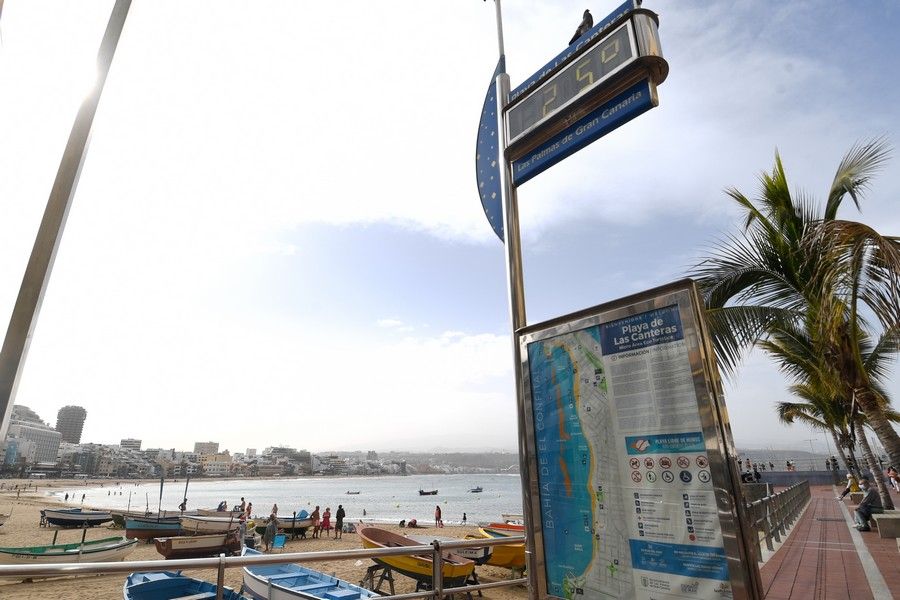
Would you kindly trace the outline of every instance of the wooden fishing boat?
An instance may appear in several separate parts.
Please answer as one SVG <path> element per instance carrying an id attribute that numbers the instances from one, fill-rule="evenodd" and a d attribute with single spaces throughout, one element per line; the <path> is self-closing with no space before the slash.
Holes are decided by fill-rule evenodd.
<path id="1" fill-rule="evenodd" d="M 0 548 L 0 564 L 40 564 L 63 563 L 98 562 L 113 562 L 122 560 L 133 551 L 137 541 L 119 537 L 111 537 L 98 540 L 65 544 L 25 547 L 12 547 Z"/>
<path id="2" fill-rule="evenodd" d="M 483 488 L 480 486 L 476 486 L 478 487 L 472 488 L 468 491 L 471 493 L 481 493 L 483 492 Z"/>
<path id="3" fill-rule="evenodd" d="M 297 518 L 295 519 L 288 517 L 277 519 L 277 531 L 289 534 L 298 533 L 312 527 L 312 519 L 308 517 L 304 518 Z M 254 530 L 261 535 L 265 534 L 266 524 L 260 519 Z"/>
<path id="4" fill-rule="evenodd" d="M 435 495 L 439 494 L 437 489 L 428 491 L 420 489 L 418 492 L 420 496 L 429 495 Z"/>
<path id="5" fill-rule="evenodd" d="M 185 576 L 180 571 L 176 572 L 156 572 L 132 573 L 126 579 L 123 590 L 123 596 L 125 600 L 166 600 L 178 598 L 189 598 L 193 600 L 214 600 L 216 596 L 217 585 L 206 581 Z M 247 598 L 228 587 L 224 587 L 222 599 L 227 600 L 247 600 Z"/>
<path id="6" fill-rule="evenodd" d="M 245 595 L 258 600 L 357 600 L 378 597 L 379 594 L 345 581 L 297 564 L 278 564 L 276 565 L 252 565 L 243 567 L 243 587 Z M 256 550 L 245 548 L 242 556 L 258 556 L 263 555 Z"/>
<path id="7" fill-rule="evenodd" d="M 158 513 L 154 512 L 140 511 L 136 510 L 132 511 L 112 510 L 110 512 L 114 524 L 118 527 L 126 527 L 125 521 L 129 518 L 146 519 L 178 519 L 183 516 L 197 516 L 197 510 L 181 512 L 182 511 L 164 510 Z"/>
<path id="8" fill-rule="evenodd" d="M 523 571 L 526 567 L 525 546 L 525 542 L 493 546 L 493 553 L 487 564 L 506 568 L 519 571 Z M 487 538 L 498 538 L 511 537 L 523 535 L 524 531 L 514 531 L 493 529 L 489 527 L 484 527 L 479 529 L 480 537 Z"/>
<path id="9" fill-rule="evenodd" d="M 85 526 L 92 527 L 111 521 L 112 517 L 109 511 L 100 511 L 84 510 L 80 508 L 75 508 L 71 509 L 45 509 L 40 512 L 48 524 L 66 528 L 81 528 Z"/>
<path id="10" fill-rule="evenodd" d="M 222 511 L 215 509 L 201 509 L 196 509 L 196 516 L 205 516 L 229 518 L 233 516 L 237 520 L 239 518 L 243 511 L 239 510 L 226 510 Z"/>
<path id="11" fill-rule="evenodd" d="M 477 565 L 485 564 L 492 556 L 493 550 L 493 546 L 481 546 L 479 547 L 460 548 L 454 549 L 454 553 L 462 557 L 473 561 Z M 452 542 L 461 541 L 460 538 L 456 538 L 448 536 L 420 535 L 408 535 L 409 538 L 423 545 L 429 545 L 436 540 L 442 542 Z"/>
<path id="12" fill-rule="evenodd" d="M 153 540 L 158 552 L 167 559 L 174 559 L 217 556 L 222 553 L 229 554 L 240 552 L 241 546 L 238 532 L 234 531 L 230 533 L 189 536 L 158 537 Z"/>
<path id="13" fill-rule="evenodd" d="M 359 495 L 360 493 L 360 491 L 349 491 L 349 490 L 345 492 L 347 495 Z"/>
<path id="14" fill-rule="evenodd" d="M 239 517 L 234 517 L 187 516 L 189 517 L 182 517 L 180 521 L 182 532 L 189 534 L 225 533 L 239 528 Z"/>
<path id="15" fill-rule="evenodd" d="M 375 562 L 399 572 L 421 583 L 432 585 L 433 565 L 431 554 L 427 554 L 407 556 L 391 556 L 372 558 Z M 474 570 L 475 563 L 456 554 L 448 553 L 442 553 L 443 559 L 442 577 L 445 587 L 454 587 L 463 585 Z M 382 548 L 404 546 L 421 546 L 419 542 L 386 530 L 374 527 L 362 527 L 358 532 L 365 548 Z"/>
<path id="16" fill-rule="evenodd" d="M 506 522 L 502 523 L 495 522 L 485 526 L 488 528 L 498 532 L 513 536 L 524 535 L 524 525 L 520 524 Z"/>
<path id="17" fill-rule="evenodd" d="M 129 518 L 126 521 L 126 537 L 147 540 L 162 536 L 176 536 L 180 534 L 181 530 L 181 524 L 179 518 L 169 519 Z"/>

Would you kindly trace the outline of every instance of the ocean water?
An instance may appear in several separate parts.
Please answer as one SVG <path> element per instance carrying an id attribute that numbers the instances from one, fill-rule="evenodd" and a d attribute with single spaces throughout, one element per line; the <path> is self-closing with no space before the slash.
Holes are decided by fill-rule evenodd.
<path id="1" fill-rule="evenodd" d="M 278 504 L 279 516 L 283 518 L 303 509 L 311 512 L 317 504 L 323 511 L 329 506 L 333 516 L 339 504 L 343 505 L 349 522 L 364 519 L 371 522 L 393 523 L 414 518 L 426 522 L 433 522 L 435 506 L 440 505 L 444 523 L 461 523 L 464 511 L 470 524 L 498 521 L 503 513 L 522 514 L 521 483 L 518 475 L 414 475 L 410 476 L 289 478 L 271 479 L 239 479 L 224 481 L 190 480 L 187 491 L 188 509 L 214 508 L 224 499 L 230 507 L 240 503 L 241 496 L 253 504 L 253 515 L 267 516 L 274 503 Z M 85 495 L 84 505 L 99 508 L 113 508 L 139 510 L 148 507 L 155 511 L 159 503 L 160 483 L 139 483 L 111 480 L 102 487 L 63 489 L 49 494 L 61 499 L 69 492 L 69 504 L 75 506 L 81 504 L 81 494 Z M 162 509 L 176 510 L 184 495 L 185 480 L 180 478 L 176 481 L 167 479 L 163 488 Z M 437 496 L 419 496 L 418 489 L 439 491 Z M 483 488 L 483 493 L 471 493 L 467 490 L 479 486 Z M 347 495 L 346 491 L 359 491 L 359 495 Z"/>

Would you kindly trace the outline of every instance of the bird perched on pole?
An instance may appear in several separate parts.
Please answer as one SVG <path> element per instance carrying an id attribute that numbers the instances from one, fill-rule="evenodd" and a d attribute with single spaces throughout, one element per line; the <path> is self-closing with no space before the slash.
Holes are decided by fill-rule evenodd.
<path id="1" fill-rule="evenodd" d="M 586 9 L 583 14 L 583 18 L 577 29 L 575 33 L 569 42 L 569 45 L 573 44 L 580 37 L 593 27 L 593 19 L 590 11 Z"/>

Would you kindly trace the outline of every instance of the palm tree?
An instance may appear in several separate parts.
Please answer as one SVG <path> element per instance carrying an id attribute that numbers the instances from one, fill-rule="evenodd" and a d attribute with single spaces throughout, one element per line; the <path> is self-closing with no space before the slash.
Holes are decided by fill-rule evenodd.
<path id="1" fill-rule="evenodd" d="M 703 293 L 719 363 L 726 375 L 733 375 L 745 352 L 770 338 L 775 332 L 805 330 L 815 340 L 819 370 L 835 373 L 849 388 L 854 410 L 860 409 L 895 464 L 900 464 L 900 439 L 885 412 L 884 397 L 878 393 L 871 371 L 867 371 L 862 347 L 866 339 L 878 339 L 884 355 L 896 353 L 900 318 L 900 245 L 897 238 L 883 236 L 861 223 L 837 220 L 837 212 L 847 195 L 858 206 L 874 174 L 884 166 L 889 150 L 884 140 L 880 139 L 854 146 L 841 161 L 823 208 L 806 195 L 792 196 L 780 156 L 776 153 L 774 171 L 760 175 L 761 194 L 753 201 L 733 187 L 726 192 L 743 210 L 745 214 L 742 232 L 731 236 L 692 272 Z M 877 327 L 862 315 L 874 316 Z"/>

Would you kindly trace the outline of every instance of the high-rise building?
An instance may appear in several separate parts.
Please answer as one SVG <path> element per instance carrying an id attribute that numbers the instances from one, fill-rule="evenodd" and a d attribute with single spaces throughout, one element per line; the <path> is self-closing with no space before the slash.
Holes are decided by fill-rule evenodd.
<path id="1" fill-rule="evenodd" d="M 208 454 L 218 454 L 219 444 L 218 442 L 195 442 L 194 449 L 194 453 L 199 455 Z"/>
<path id="2" fill-rule="evenodd" d="M 33 454 L 27 457 L 27 463 L 51 462 L 56 463 L 61 435 L 57 430 L 43 424 L 21 421 L 12 421 L 8 430 L 7 439 L 25 440 L 33 443 Z"/>
<path id="3" fill-rule="evenodd" d="M 79 406 L 74 406 L 70 405 L 60 409 L 57 416 L 56 430 L 60 432 L 62 436 L 62 441 L 75 444 L 80 443 L 83 427 L 86 417 L 86 410 Z"/>
<path id="4" fill-rule="evenodd" d="M 43 421 L 35 411 L 26 406 L 17 404 L 13 406 L 10 421 L 15 420 L 27 422 L 44 424 Z"/>
<path id="5" fill-rule="evenodd" d="M 138 439 L 127 438 L 120 441 L 120 448 L 124 450 L 132 450 L 139 451 L 141 450 L 142 440 Z"/>

